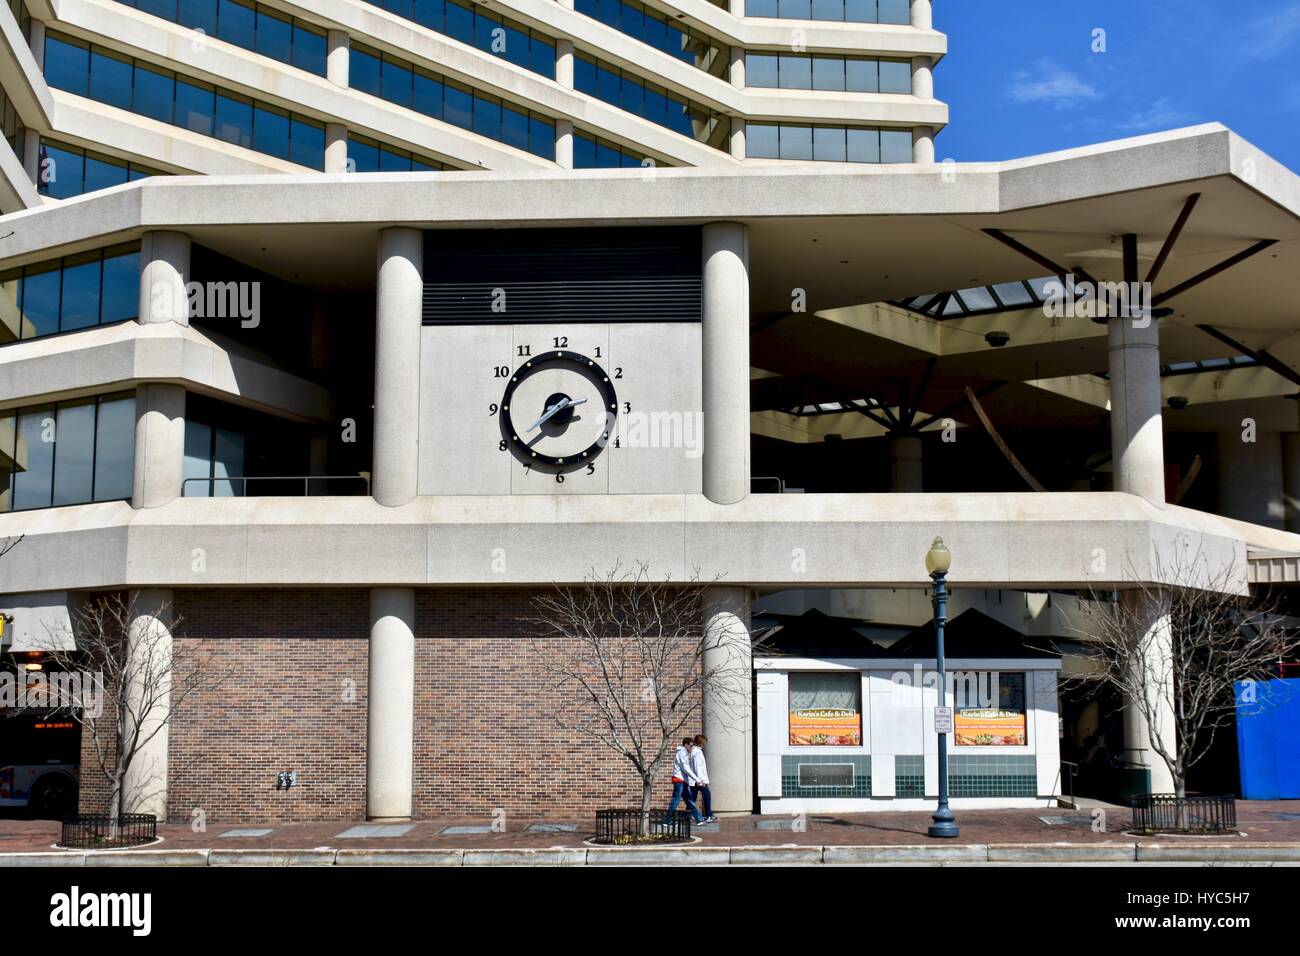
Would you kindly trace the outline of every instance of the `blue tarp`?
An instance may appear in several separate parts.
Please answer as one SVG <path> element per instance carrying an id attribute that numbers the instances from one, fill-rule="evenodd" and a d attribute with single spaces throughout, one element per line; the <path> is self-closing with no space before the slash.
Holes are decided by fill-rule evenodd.
<path id="1" fill-rule="evenodd" d="M 1236 683 L 1238 744 L 1242 796 L 1246 799 L 1283 799 L 1300 798 L 1300 679 L 1276 679 L 1248 686 L 1247 682 Z"/>

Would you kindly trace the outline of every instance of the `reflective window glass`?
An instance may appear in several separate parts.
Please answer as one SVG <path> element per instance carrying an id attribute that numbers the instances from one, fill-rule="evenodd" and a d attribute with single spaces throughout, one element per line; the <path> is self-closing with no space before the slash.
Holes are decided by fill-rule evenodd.
<path id="1" fill-rule="evenodd" d="M 912 144 L 912 134 L 910 130 L 880 130 L 881 148 L 881 163 L 911 163 L 913 159 Z"/>
<path id="2" fill-rule="evenodd" d="M 379 168 L 379 153 L 377 144 L 372 142 L 353 137 L 349 139 L 348 156 L 355 172 L 377 172 Z"/>
<path id="3" fill-rule="evenodd" d="M 212 445 L 212 430 L 210 426 L 186 418 L 184 426 L 183 495 L 187 497 L 210 497 L 212 488 L 210 481 L 211 475 Z"/>
<path id="4" fill-rule="evenodd" d="M 437 118 L 442 117 L 443 99 L 443 85 L 441 79 L 417 68 L 414 78 L 414 92 L 412 105 L 414 109 L 426 115 Z"/>
<path id="5" fill-rule="evenodd" d="M 51 334 L 58 332 L 58 323 L 61 276 L 58 261 L 28 267 L 24 272 L 22 306 L 24 319 L 23 339 Z"/>
<path id="6" fill-rule="evenodd" d="M 63 260 L 62 277 L 60 331 L 68 331 L 98 325 L 101 270 L 101 254 L 97 251 L 68 257 Z"/>
<path id="7" fill-rule="evenodd" d="M 445 7 L 445 15 L 446 33 L 453 38 L 472 45 L 474 41 L 474 14 L 470 9 L 452 0 L 447 0 Z"/>
<path id="8" fill-rule="evenodd" d="M 256 12 L 255 45 L 254 49 L 259 53 L 285 63 L 292 62 L 293 26 L 289 17 L 265 7 L 259 7 Z"/>
<path id="9" fill-rule="evenodd" d="M 217 93 L 216 98 L 215 130 L 217 138 L 245 147 L 251 147 L 253 134 L 253 107 L 251 101 L 236 98 L 224 93 Z"/>
<path id="10" fill-rule="evenodd" d="M 213 476 L 216 480 L 213 485 L 213 497 L 241 496 L 245 494 L 245 482 L 231 479 L 244 478 L 244 435 L 226 429 L 216 428 L 214 437 Z"/>
<path id="11" fill-rule="evenodd" d="M 780 87 L 786 89 L 812 89 L 812 61 L 810 57 L 789 55 L 780 56 L 779 73 Z"/>
<path id="12" fill-rule="evenodd" d="M 809 160 L 813 159 L 812 146 L 812 127 L 802 126 L 782 125 L 780 131 L 781 140 L 780 147 L 780 154 L 782 159 L 791 160 Z"/>
<path id="13" fill-rule="evenodd" d="M 455 83 L 449 81 L 444 84 L 444 119 L 448 122 L 459 127 L 468 129 L 472 127 L 474 106 L 472 93 L 467 89 Z"/>
<path id="14" fill-rule="evenodd" d="M 849 22 L 868 23 L 873 23 L 878 21 L 877 6 L 877 0 L 845 0 L 845 14 L 844 19 Z"/>
<path id="15" fill-rule="evenodd" d="M 815 20 L 832 21 L 842 21 L 844 17 L 844 5 L 843 0 L 812 0 L 811 9 L 811 18 Z"/>
<path id="16" fill-rule="evenodd" d="M 381 64 L 381 97 L 399 105 L 409 107 L 412 101 L 413 80 L 412 71 L 404 65 L 385 57 Z"/>
<path id="17" fill-rule="evenodd" d="M 529 116 L 529 148 L 531 152 L 544 158 L 555 159 L 555 129 L 553 124 L 536 116 Z"/>
<path id="18" fill-rule="evenodd" d="M 290 118 L 287 111 L 264 105 L 257 105 L 254 110 L 253 149 L 283 159 L 289 159 Z"/>
<path id="19" fill-rule="evenodd" d="M 179 14 L 178 21 L 181 25 L 196 29 L 201 29 L 209 36 L 217 36 L 217 18 L 218 0 L 179 0 Z"/>
<path id="20" fill-rule="evenodd" d="M 132 65 L 129 58 L 100 49 L 95 49 L 91 51 L 90 66 L 90 97 L 104 103 L 129 110 L 132 102 Z"/>
<path id="21" fill-rule="evenodd" d="M 846 132 L 844 128 L 826 127 L 814 127 L 813 132 L 813 159 L 817 161 L 831 161 L 842 162 L 846 160 Z"/>
<path id="22" fill-rule="evenodd" d="M 220 39 L 248 49 L 253 49 L 255 41 L 256 13 L 253 6 L 231 0 L 219 0 L 219 14 L 218 35 Z"/>
<path id="23" fill-rule="evenodd" d="M 94 500 L 101 501 L 129 498 L 132 493 L 135 426 L 135 398 L 129 396 L 101 401 L 98 407 L 96 427 L 94 481 Z"/>
<path id="24" fill-rule="evenodd" d="M 84 177 L 84 155 L 79 151 L 75 152 L 47 143 L 42 143 L 40 147 L 41 161 L 39 180 L 39 189 L 41 193 L 61 199 L 79 195 L 85 192 Z"/>
<path id="25" fill-rule="evenodd" d="M 175 95 L 175 82 L 173 74 L 139 64 L 134 70 L 133 112 L 167 123 L 172 123 Z"/>
<path id="26" fill-rule="evenodd" d="M 353 45 L 350 50 L 348 83 L 350 88 L 359 90 L 376 96 L 380 95 L 380 60 L 378 56 Z"/>
<path id="27" fill-rule="evenodd" d="M 501 136 L 504 143 L 522 149 L 527 150 L 529 146 L 529 125 L 527 115 L 507 106 L 503 106 L 502 113 L 502 127 Z"/>
<path id="28" fill-rule="evenodd" d="M 13 510 L 49 507 L 51 502 L 55 446 L 55 412 L 53 406 L 22 410 L 18 415 L 16 451 L 15 456 L 18 468 L 13 481 Z"/>
<path id="29" fill-rule="evenodd" d="M 911 65 L 909 61 L 881 60 L 879 64 L 880 81 L 880 93 L 908 94 L 912 93 Z"/>
<path id="30" fill-rule="evenodd" d="M 325 75 L 327 71 L 327 34 L 295 23 L 293 31 L 293 42 L 292 59 L 293 65 L 319 75 Z"/>
<path id="31" fill-rule="evenodd" d="M 440 32 L 444 32 L 444 5 L 443 0 L 414 0 L 412 16 L 414 21 L 431 29 Z"/>
<path id="32" fill-rule="evenodd" d="M 773 88 L 778 88 L 778 54 L 756 53 L 746 53 L 745 74 L 745 84 L 750 87 Z"/>
<path id="33" fill-rule="evenodd" d="M 500 103 L 475 95 L 474 100 L 474 121 L 473 128 L 475 132 L 493 139 L 501 139 L 502 108 Z"/>
<path id="34" fill-rule="evenodd" d="M 85 192 L 89 192 L 123 184 L 128 181 L 128 168 L 125 163 L 115 162 L 105 158 L 87 156 L 85 162 Z"/>
<path id="35" fill-rule="evenodd" d="M 848 129 L 846 138 L 847 152 L 847 162 L 876 163 L 880 162 L 880 148 L 879 131 L 874 129 Z"/>
<path id="36" fill-rule="evenodd" d="M 850 58 L 845 61 L 846 75 L 845 87 L 848 91 L 857 92 L 878 92 L 878 64 L 876 60 L 868 59 Z"/>
<path id="37" fill-rule="evenodd" d="M 290 144 L 290 160 L 300 165 L 319 170 L 324 170 L 325 132 L 324 125 L 295 115 L 291 121 Z"/>
<path id="38" fill-rule="evenodd" d="M 90 52 L 88 46 L 67 41 L 47 34 L 44 55 L 44 74 L 48 85 L 82 95 L 88 95 Z"/>
<path id="39" fill-rule="evenodd" d="M 411 160 L 410 155 L 403 152 L 396 151 L 386 147 L 381 147 L 379 156 L 380 172 L 409 172 L 411 168 Z"/>
<path id="40" fill-rule="evenodd" d="M 212 87 L 192 80 L 178 79 L 176 86 L 176 95 L 174 121 L 179 126 L 204 135 L 214 135 L 215 91 Z"/>
<path id="41" fill-rule="evenodd" d="M 87 502 L 92 499 L 95 428 L 95 402 L 84 402 L 76 404 L 64 404 L 59 407 L 56 414 L 54 475 L 52 504 L 56 506 Z"/>
<path id="42" fill-rule="evenodd" d="M 892 24 L 910 24 L 911 20 L 910 9 L 910 0 L 878 0 L 878 22 Z"/>
<path id="43" fill-rule="evenodd" d="M 813 88 L 818 90 L 835 91 L 845 91 L 845 62 L 842 57 L 812 57 L 813 73 Z"/>
<path id="44" fill-rule="evenodd" d="M 779 158 L 779 127 L 772 124 L 749 123 L 746 128 L 746 153 L 747 157 L 775 159 Z"/>
<path id="45" fill-rule="evenodd" d="M 108 323 L 137 318 L 139 298 L 140 254 L 139 249 L 120 250 L 106 250 L 103 264 L 102 285 L 101 323 Z"/>

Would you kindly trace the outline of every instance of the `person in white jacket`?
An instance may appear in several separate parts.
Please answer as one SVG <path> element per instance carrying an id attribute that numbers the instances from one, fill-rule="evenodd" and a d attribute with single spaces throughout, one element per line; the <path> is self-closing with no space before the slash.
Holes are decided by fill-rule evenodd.
<path id="1" fill-rule="evenodd" d="M 704 822 L 692 798 L 692 788 L 698 781 L 692 766 L 691 750 L 693 749 L 693 739 L 687 736 L 676 750 L 674 760 L 672 781 L 674 787 L 666 822 L 670 821 L 679 803 L 684 800 L 686 807 L 691 813 L 696 824 Z"/>
<path id="2" fill-rule="evenodd" d="M 691 768 L 696 780 L 692 788 L 691 796 L 696 806 L 700 806 L 702 795 L 703 803 L 703 814 L 706 822 L 717 822 L 717 817 L 712 813 L 711 802 L 711 794 L 705 754 L 703 748 L 708 739 L 704 734 L 698 734 L 693 741 L 694 745 L 690 753 L 691 763 Z"/>

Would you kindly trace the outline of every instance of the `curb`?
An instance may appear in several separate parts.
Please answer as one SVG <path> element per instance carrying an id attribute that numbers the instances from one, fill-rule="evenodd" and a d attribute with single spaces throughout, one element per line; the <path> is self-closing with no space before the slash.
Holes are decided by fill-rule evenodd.
<path id="1" fill-rule="evenodd" d="M 208 866 L 327 866 L 334 865 L 338 851 L 331 848 L 297 850 L 215 849 L 208 851 Z"/>
<path id="2" fill-rule="evenodd" d="M 198 849 L 193 850 L 171 849 L 169 850 L 99 850 L 85 851 L 85 866 L 125 867 L 158 866 L 209 866 L 209 856 L 213 851 Z"/>
<path id="3" fill-rule="evenodd" d="M 1258 844 L 1197 846 L 1184 844 L 1138 843 L 1136 847 L 1136 861 L 1153 863 L 1164 862 L 1244 862 L 1249 863 L 1300 862 L 1300 844 Z"/>
<path id="4" fill-rule="evenodd" d="M 819 864 L 823 863 L 823 848 L 819 846 L 806 846 L 791 845 L 787 846 L 764 846 L 732 847 L 730 851 L 729 863 L 733 865 L 798 865 Z"/>
<path id="5" fill-rule="evenodd" d="M 1050 844 L 988 845 L 988 862 L 1095 862 L 1099 863 L 1134 862 L 1138 859 L 1136 843 L 1086 845 L 1088 844 Z"/>
<path id="6" fill-rule="evenodd" d="M 824 848 L 823 861 L 828 864 L 886 864 L 913 863 L 986 862 L 988 858 L 988 846 L 983 844 L 924 845 L 876 846 L 828 846 Z"/>
<path id="7" fill-rule="evenodd" d="M 731 851 L 729 847 L 698 847 L 602 848 L 591 848 L 586 851 L 586 865 L 725 865 L 729 863 Z"/>
<path id="8" fill-rule="evenodd" d="M 85 865 L 85 851 L 50 851 L 48 852 L 24 852 L 0 854 L 0 866 L 20 868 L 53 867 L 77 867 Z"/>
<path id="9" fill-rule="evenodd" d="M 375 866 L 461 866 L 464 851 L 460 849 L 339 849 L 336 854 L 335 865 L 360 867 Z"/>
<path id="10" fill-rule="evenodd" d="M 467 849 L 463 851 L 463 865 L 468 866 L 582 866 L 586 864 L 588 851 L 584 848 L 556 848 L 554 849 Z"/>

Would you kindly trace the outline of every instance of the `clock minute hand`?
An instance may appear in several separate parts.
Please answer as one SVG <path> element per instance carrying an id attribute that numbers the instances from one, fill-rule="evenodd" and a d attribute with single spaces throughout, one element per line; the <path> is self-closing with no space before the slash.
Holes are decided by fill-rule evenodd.
<path id="1" fill-rule="evenodd" d="M 547 408 L 544 414 L 537 420 L 529 426 L 528 431 L 532 431 L 566 408 L 571 407 L 585 403 L 587 399 L 582 399 L 574 400 L 566 398 Z"/>

